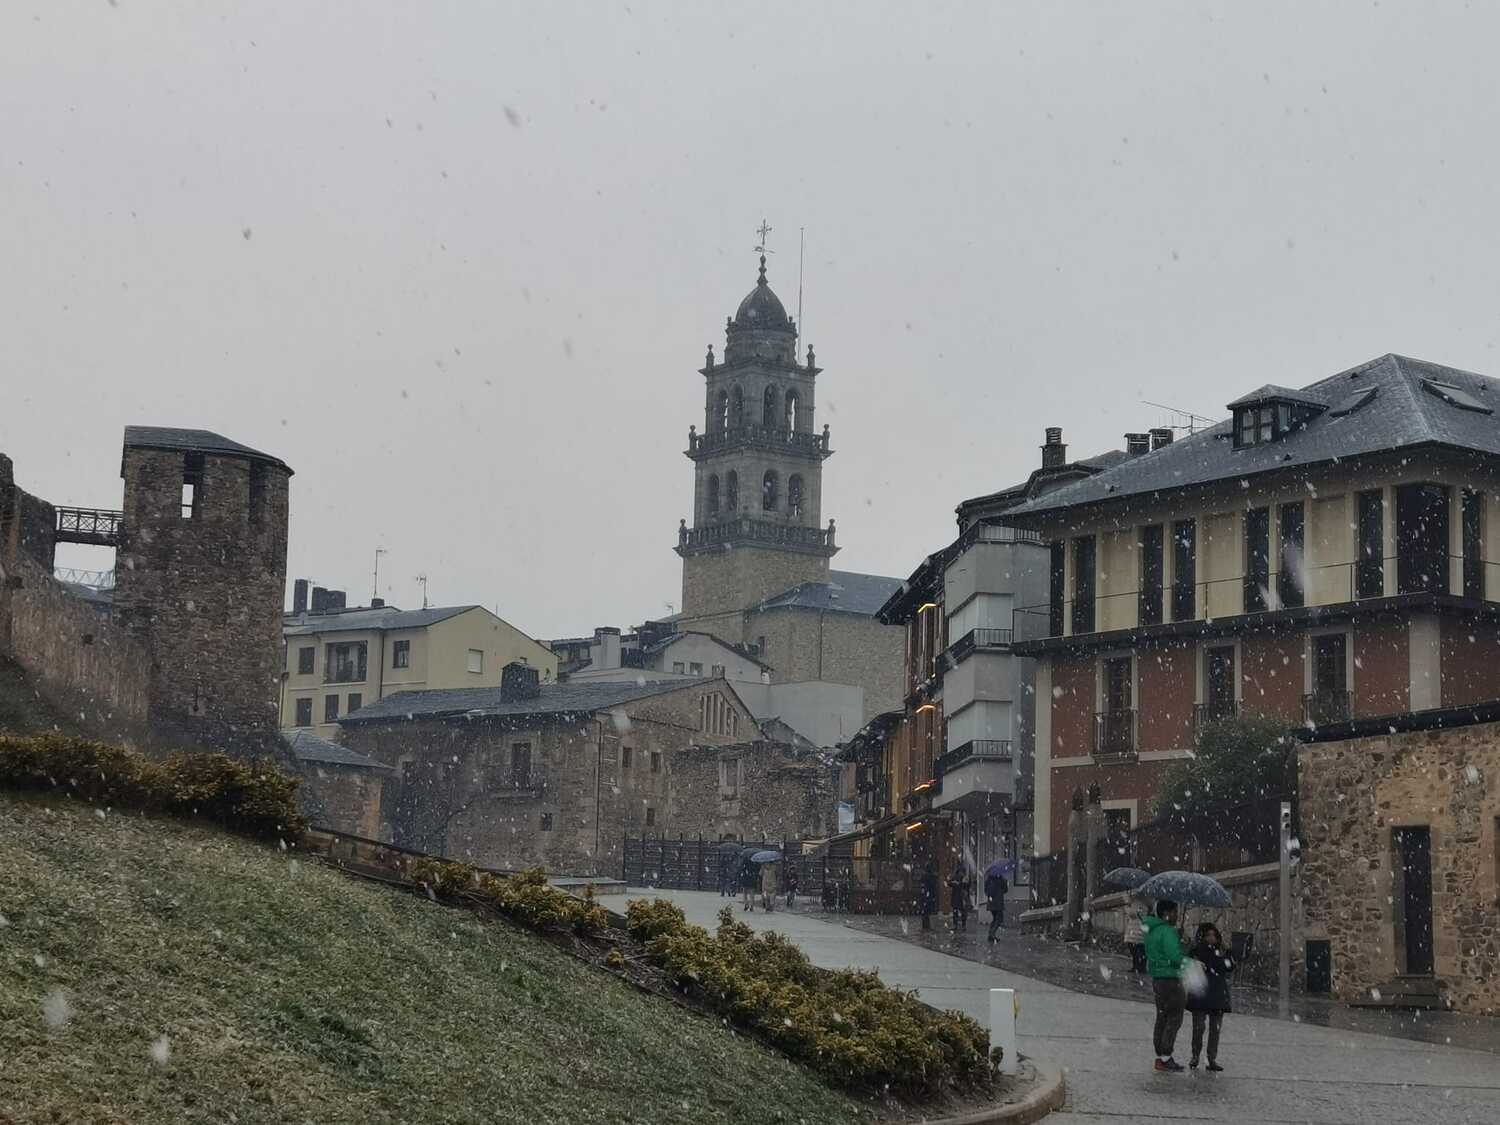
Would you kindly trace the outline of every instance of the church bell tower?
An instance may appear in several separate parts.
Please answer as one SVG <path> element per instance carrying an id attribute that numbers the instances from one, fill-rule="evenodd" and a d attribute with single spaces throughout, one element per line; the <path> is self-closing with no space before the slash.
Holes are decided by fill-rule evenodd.
<path id="1" fill-rule="evenodd" d="M 831 454 L 828 427 L 815 428 L 815 381 L 820 372 L 810 346 L 804 364 L 797 363 L 797 327 L 768 283 L 763 252 L 757 283 L 727 322 L 724 358 L 717 362 L 711 346 L 701 372 L 706 390 L 704 427 L 691 426 L 686 456 L 695 463 L 693 518 L 680 524 L 677 551 L 683 560 L 683 617 L 699 618 L 736 613 L 803 582 L 828 581 L 829 560 L 836 551 L 833 520 L 823 526 L 821 512 L 822 462 Z M 713 629 L 727 640 L 732 629 Z"/>

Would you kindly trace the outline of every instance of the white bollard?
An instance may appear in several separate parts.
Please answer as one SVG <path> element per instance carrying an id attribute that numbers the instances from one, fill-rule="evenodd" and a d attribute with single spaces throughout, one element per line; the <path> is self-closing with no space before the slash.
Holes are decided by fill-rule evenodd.
<path id="1" fill-rule="evenodd" d="M 1014 1076 L 1019 1070 L 1019 1058 L 1017 1044 L 1016 1019 L 1018 1004 L 1014 989 L 995 988 L 990 990 L 990 1048 L 1000 1047 L 1003 1051 L 1000 1073 Z"/>

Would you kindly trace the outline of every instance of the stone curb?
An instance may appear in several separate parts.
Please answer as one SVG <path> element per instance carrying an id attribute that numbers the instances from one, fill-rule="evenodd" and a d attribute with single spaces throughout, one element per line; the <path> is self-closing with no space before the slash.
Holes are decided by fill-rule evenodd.
<path id="1" fill-rule="evenodd" d="M 1038 1060 L 1029 1059 L 1038 1072 L 1039 1086 L 1019 1102 L 954 1117 L 927 1120 L 926 1125 L 1028 1125 L 1040 1120 L 1063 1105 L 1066 1095 L 1064 1075 L 1060 1068 L 1041 1064 Z"/>

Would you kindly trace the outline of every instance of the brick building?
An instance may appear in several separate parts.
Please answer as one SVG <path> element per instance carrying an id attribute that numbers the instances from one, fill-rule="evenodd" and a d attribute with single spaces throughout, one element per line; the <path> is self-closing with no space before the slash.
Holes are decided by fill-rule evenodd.
<path id="1" fill-rule="evenodd" d="M 1233 418 L 1165 447 L 1141 451 L 1104 471 L 1007 511 L 1004 522 L 1038 535 L 1049 543 L 1049 598 L 1016 611 L 1014 651 L 1037 659 L 1036 786 L 1038 852 L 1063 845 L 1070 793 L 1097 782 L 1107 814 L 1128 825 L 1146 819 L 1166 768 L 1190 754 L 1197 724 L 1243 711 L 1312 726 L 1468 704 L 1500 696 L 1500 642 L 1496 605 L 1500 486 L 1500 381 L 1389 354 L 1298 390 L 1268 384 L 1229 404 Z"/>
<path id="2" fill-rule="evenodd" d="M 799 364 L 797 327 L 768 283 L 763 255 L 758 282 L 727 321 L 724 357 L 719 361 L 710 346 L 701 374 L 705 382 L 704 428 L 690 427 L 686 455 L 694 464 L 693 519 L 680 522 L 676 551 L 682 559 L 682 607 L 676 623 L 683 629 L 712 633 L 731 645 L 751 648 L 781 682 L 829 682 L 858 686 L 865 694 L 859 723 L 899 702 L 900 631 L 881 625 L 874 613 L 899 580 L 829 568 L 837 547 L 833 520 L 822 523 L 822 464 L 832 453 L 828 426 L 816 429 L 816 381 L 821 372 L 811 346 Z"/>
<path id="3" fill-rule="evenodd" d="M 540 865 L 553 872 L 611 875 L 619 869 L 624 834 L 676 832 L 669 793 L 670 761 L 691 747 L 712 747 L 741 741 L 756 730 L 752 716 L 725 680 L 540 684 L 535 669 L 510 664 L 500 687 L 403 692 L 368 705 L 341 719 L 342 745 L 394 769 L 382 792 L 380 837 L 403 846 L 506 869 Z"/>

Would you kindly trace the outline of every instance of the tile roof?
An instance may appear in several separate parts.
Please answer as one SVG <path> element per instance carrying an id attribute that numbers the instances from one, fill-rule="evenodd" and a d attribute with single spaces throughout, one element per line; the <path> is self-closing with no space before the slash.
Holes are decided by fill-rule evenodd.
<path id="1" fill-rule="evenodd" d="M 129 448 L 150 448 L 231 455 L 264 461 L 292 471 L 281 459 L 234 441 L 214 432 L 205 430 L 147 426 L 126 426 L 124 434 L 124 447 Z"/>
<path id="2" fill-rule="evenodd" d="M 874 616 L 884 603 L 903 584 L 899 578 L 832 570 L 828 582 L 805 582 L 763 601 L 753 609 L 801 608 L 868 616 Z"/>
<path id="3" fill-rule="evenodd" d="M 1332 407 L 1345 403 L 1355 392 L 1372 387 L 1378 392 L 1346 415 L 1327 411 L 1314 416 L 1303 429 L 1277 440 L 1236 450 L 1232 443 L 1232 421 L 1228 420 L 1011 509 L 1005 517 L 1024 525 L 1027 517 L 1054 514 L 1072 508 L 1277 471 L 1291 470 L 1353 457 L 1427 445 L 1440 445 L 1500 458 L 1500 422 L 1495 414 L 1457 406 L 1426 386 L 1429 380 L 1449 384 L 1491 408 L 1500 408 L 1500 380 L 1420 360 L 1388 354 L 1293 392 L 1302 400 Z"/>
<path id="4" fill-rule="evenodd" d="M 401 610 L 394 607 L 371 608 L 365 607 L 327 613 L 284 614 L 284 634 L 292 636 L 309 635 L 327 632 L 356 630 L 371 630 L 390 631 L 402 629 L 422 628 L 482 607 L 473 605 L 436 607 L 419 610 Z"/>
<path id="5" fill-rule="evenodd" d="M 318 736 L 310 730 L 300 729 L 280 732 L 283 739 L 299 761 L 351 766 L 384 770 L 391 768 L 364 754 L 360 753 Z"/>
<path id="6" fill-rule="evenodd" d="M 339 720 L 342 725 L 403 719 L 457 717 L 547 716 L 591 713 L 640 699 L 710 683 L 723 685 L 726 681 L 705 679 L 660 681 L 639 679 L 632 681 L 590 681 L 541 684 L 538 697 L 504 702 L 501 687 L 423 690 L 397 693 L 367 705 Z"/>

